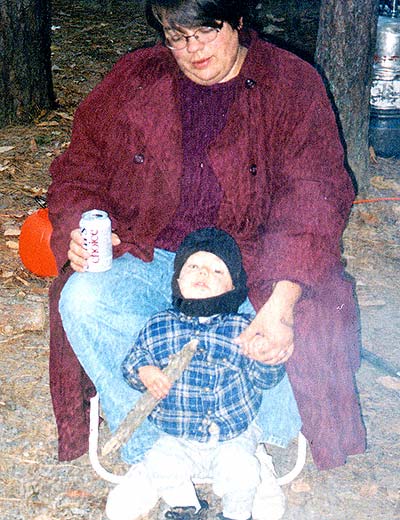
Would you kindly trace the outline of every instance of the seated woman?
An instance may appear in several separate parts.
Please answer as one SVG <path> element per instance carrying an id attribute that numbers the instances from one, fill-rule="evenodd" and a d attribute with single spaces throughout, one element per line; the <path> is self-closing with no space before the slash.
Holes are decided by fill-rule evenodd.
<path id="1" fill-rule="evenodd" d="M 52 245 L 60 269 L 69 258 L 70 268 L 53 283 L 50 293 L 51 323 L 50 384 L 59 434 L 59 459 L 64 460 L 81 456 L 87 449 L 88 424 L 87 403 L 96 388 L 111 429 L 115 429 L 138 397 L 120 375 L 119 365 L 149 316 L 168 307 L 175 251 L 187 232 L 213 225 L 230 233 L 239 245 L 248 276 L 249 298 L 256 316 L 237 340 L 250 358 L 272 365 L 286 363 L 288 376 L 273 391 L 279 392 L 280 409 L 286 408 L 273 425 L 269 441 L 285 446 L 300 427 L 296 404 L 291 399 L 292 386 L 306 436 L 317 468 L 326 469 L 344 464 L 348 456 L 365 451 L 365 436 L 354 378 L 359 362 L 358 320 L 352 285 L 342 269 L 340 242 L 355 193 L 343 163 L 343 153 L 332 109 L 318 72 L 297 57 L 260 39 L 248 26 L 247 2 L 240 0 L 146 0 L 148 22 L 160 32 L 160 44 L 125 55 L 77 109 L 70 146 L 51 166 L 52 181 L 48 195 L 50 216 L 53 226 Z M 81 212 L 95 208 L 107 211 L 113 223 L 114 267 L 105 273 L 84 273 L 87 256 L 78 227 Z M 124 458 L 131 463 L 141 458 L 154 441 L 148 423 L 142 431 L 142 454 L 128 444 Z"/>

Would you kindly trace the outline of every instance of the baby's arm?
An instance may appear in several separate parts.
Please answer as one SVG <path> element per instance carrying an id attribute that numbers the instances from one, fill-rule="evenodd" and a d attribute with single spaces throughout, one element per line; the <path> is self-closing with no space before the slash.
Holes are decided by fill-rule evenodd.
<path id="1" fill-rule="evenodd" d="M 171 387 L 171 383 L 167 376 L 161 371 L 158 367 L 150 365 L 146 365 L 139 368 L 138 373 L 140 379 L 154 398 L 159 399 L 166 397 Z"/>

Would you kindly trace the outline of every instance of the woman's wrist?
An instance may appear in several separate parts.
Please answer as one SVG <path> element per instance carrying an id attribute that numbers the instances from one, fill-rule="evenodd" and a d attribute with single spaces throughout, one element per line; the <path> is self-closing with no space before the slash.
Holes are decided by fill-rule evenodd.
<path id="1" fill-rule="evenodd" d="M 275 283 L 272 293 L 266 304 L 268 311 L 277 316 L 279 320 L 288 325 L 293 325 L 293 317 L 295 306 L 302 294 L 302 289 L 300 285 L 294 282 L 287 280 L 282 280 Z"/>

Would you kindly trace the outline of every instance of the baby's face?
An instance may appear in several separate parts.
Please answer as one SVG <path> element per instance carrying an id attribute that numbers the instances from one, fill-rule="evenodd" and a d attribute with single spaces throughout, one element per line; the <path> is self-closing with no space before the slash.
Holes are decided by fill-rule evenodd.
<path id="1" fill-rule="evenodd" d="M 217 296 L 229 291 L 234 288 L 229 270 L 224 262 L 217 256 L 212 253 L 203 251 L 199 251 L 191 255 L 186 261 L 182 268 L 178 279 L 178 283 L 181 293 L 184 298 L 197 299 L 207 298 Z"/>

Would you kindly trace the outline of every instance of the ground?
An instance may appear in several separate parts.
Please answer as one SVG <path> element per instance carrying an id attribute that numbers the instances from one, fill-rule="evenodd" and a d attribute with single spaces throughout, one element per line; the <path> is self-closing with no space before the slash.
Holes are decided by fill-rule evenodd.
<path id="1" fill-rule="evenodd" d="M 22 264 L 18 255 L 18 235 L 25 218 L 37 209 L 34 196 L 45 195 L 49 182 L 48 169 L 50 162 L 68 146 L 73 113 L 77 105 L 118 58 L 132 48 L 151 41 L 152 34 L 145 29 L 138 4 L 119 1 L 106 14 L 92 2 L 71 2 L 55 0 L 53 10 L 53 68 L 55 89 L 59 104 L 56 110 L 43 114 L 29 126 L 0 129 L 0 277 L 1 281 L 0 314 L 0 510 L 2 520 L 102 520 L 105 501 L 110 484 L 96 476 L 86 456 L 68 463 L 58 463 L 56 432 L 49 395 L 48 372 L 48 354 L 47 289 L 52 279 L 34 276 Z M 284 520 L 333 520 L 400 519 L 398 463 L 400 454 L 399 378 L 377 369 L 364 359 L 357 377 L 361 405 L 368 434 L 367 454 L 352 457 L 344 467 L 322 473 L 315 468 L 309 453 L 304 470 L 296 480 L 284 488 L 288 503 Z M 360 309 L 363 347 L 393 365 L 399 364 L 399 286 L 400 160 L 379 158 L 370 165 L 371 182 L 363 198 L 380 199 L 376 202 L 356 201 L 344 235 L 343 254 L 349 274 L 355 278 Z M 262 15 L 267 31 L 310 51 L 315 33 L 318 2 L 303 2 L 296 12 L 270 6 L 271 2 L 264 1 Z M 294 462 L 297 447 L 294 442 L 287 450 L 271 448 L 279 475 L 284 473 Z M 115 457 L 102 462 L 112 471 L 122 472 L 127 469 Z M 162 504 L 149 515 L 149 520 L 161 518 L 163 508 Z M 101 431 L 101 442 L 110 437 L 104 425 Z M 210 496 L 208 488 L 203 486 L 199 494 Z M 287 2 L 292 8 L 299 2 Z M 213 508 L 219 505 L 212 499 Z"/>

